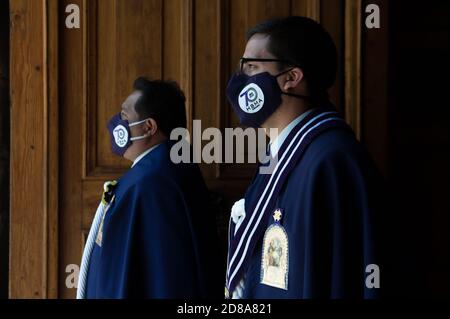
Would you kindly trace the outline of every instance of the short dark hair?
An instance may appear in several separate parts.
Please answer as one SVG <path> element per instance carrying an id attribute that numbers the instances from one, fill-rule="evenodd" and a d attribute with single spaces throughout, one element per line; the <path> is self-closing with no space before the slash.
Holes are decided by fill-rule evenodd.
<path id="1" fill-rule="evenodd" d="M 150 80 L 144 77 L 139 77 L 134 81 L 133 88 L 141 92 L 142 94 L 136 102 L 135 109 L 141 120 L 151 117 L 155 120 L 160 130 L 168 137 L 169 137 L 172 130 L 178 127 L 186 128 L 186 124 L 185 95 L 176 82 L 172 81 L 154 80 Z"/>
<path id="2" fill-rule="evenodd" d="M 276 19 L 263 22 L 253 27 L 247 31 L 247 42 L 254 34 L 261 34 L 269 36 L 269 40 L 267 50 L 277 58 L 288 61 L 293 65 L 300 67 L 303 71 L 310 90 L 310 94 L 317 94 L 321 95 L 332 86 L 336 78 L 337 66 L 337 49 L 329 33 L 317 22 L 309 18 L 298 16 L 291 16 L 286 18 Z M 279 65 L 280 70 L 287 65 Z"/>

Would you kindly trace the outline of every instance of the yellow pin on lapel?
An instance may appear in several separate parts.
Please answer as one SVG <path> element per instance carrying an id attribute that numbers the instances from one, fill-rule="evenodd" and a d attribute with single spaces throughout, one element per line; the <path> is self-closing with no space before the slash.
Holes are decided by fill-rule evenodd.
<path id="1" fill-rule="evenodd" d="M 113 193 L 113 192 L 117 185 L 117 181 L 115 180 L 111 181 L 109 181 L 105 182 L 103 187 L 102 202 L 105 205 L 107 205 L 111 200 Z"/>
<path id="2" fill-rule="evenodd" d="M 104 220 L 106 215 L 107 210 L 108 210 L 115 198 L 114 191 L 117 185 L 117 180 L 112 180 L 114 181 L 108 181 L 104 183 L 103 190 L 104 190 L 102 196 L 101 205 L 103 205 L 103 214 L 100 226 L 99 227 L 95 241 L 97 245 L 101 247 L 102 245 Z"/>

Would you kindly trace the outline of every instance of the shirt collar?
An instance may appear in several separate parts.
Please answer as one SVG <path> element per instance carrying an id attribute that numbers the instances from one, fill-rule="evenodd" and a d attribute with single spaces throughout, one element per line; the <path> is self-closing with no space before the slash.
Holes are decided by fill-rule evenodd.
<path id="1" fill-rule="evenodd" d="M 282 145 L 285 140 L 294 127 L 301 121 L 309 114 L 314 110 L 312 109 L 309 110 L 303 113 L 288 124 L 274 140 L 269 142 L 269 146 L 272 157 L 275 157 Z"/>
<path id="2" fill-rule="evenodd" d="M 131 167 L 134 167 L 139 161 L 162 143 L 158 143 L 160 144 L 157 144 L 148 149 L 139 155 L 134 161 Z"/>

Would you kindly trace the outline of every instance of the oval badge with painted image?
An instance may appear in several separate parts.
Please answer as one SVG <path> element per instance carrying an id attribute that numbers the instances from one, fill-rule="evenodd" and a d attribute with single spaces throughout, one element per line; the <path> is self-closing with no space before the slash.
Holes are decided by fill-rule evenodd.
<path id="1" fill-rule="evenodd" d="M 267 285 L 286 290 L 288 289 L 288 270 L 289 266 L 288 251 L 288 237 L 284 227 L 281 226 L 275 218 L 276 222 L 273 224 L 266 230 L 263 241 L 263 245 L 261 265 L 261 283 Z"/>
<path id="2" fill-rule="evenodd" d="M 242 110 L 247 113 L 255 113 L 259 111 L 263 107 L 264 103 L 264 95 L 261 89 L 256 83 L 251 83 L 244 87 L 244 88 L 239 95 L 239 105 Z"/>

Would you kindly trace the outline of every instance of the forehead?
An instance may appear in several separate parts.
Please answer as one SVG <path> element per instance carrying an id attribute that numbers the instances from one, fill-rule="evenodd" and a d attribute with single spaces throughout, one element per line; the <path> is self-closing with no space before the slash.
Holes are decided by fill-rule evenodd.
<path id="1" fill-rule="evenodd" d="M 134 91 L 127 97 L 122 105 L 122 109 L 127 110 L 134 109 L 134 106 L 137 101 L 141 95 L 142 93 L 139 91 Z"/>
<path id="2" fill-rule="evenodd" d="M 243 57 L 248 58 L 266 58 L 273 57 L 273 55 L 269 52 L 268 52 L 267 48 L 270 38 L 268 35 L 260 34 L 255 34 L 248 40 Z"/>

